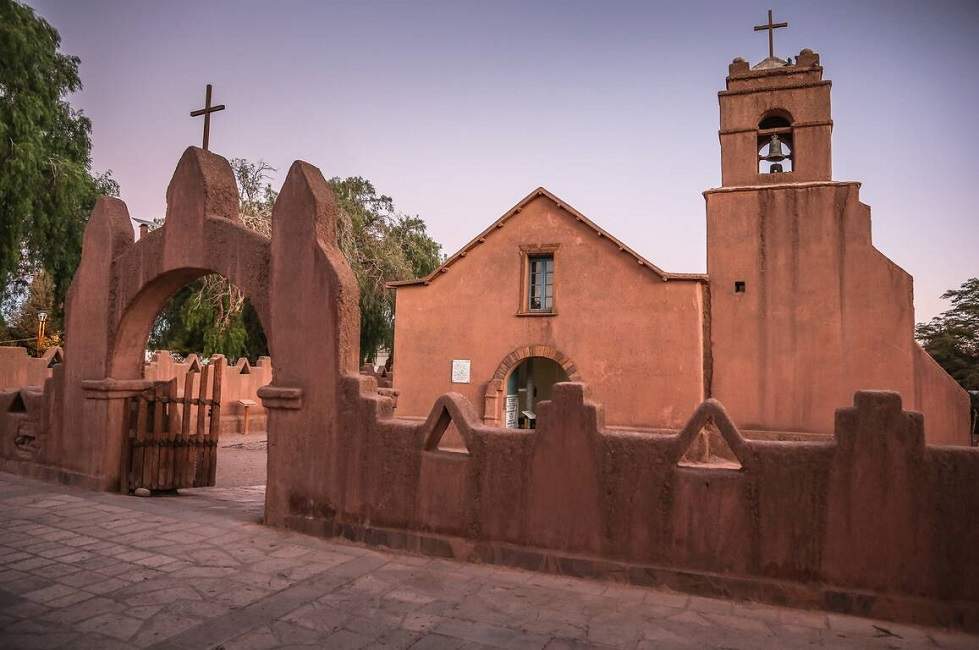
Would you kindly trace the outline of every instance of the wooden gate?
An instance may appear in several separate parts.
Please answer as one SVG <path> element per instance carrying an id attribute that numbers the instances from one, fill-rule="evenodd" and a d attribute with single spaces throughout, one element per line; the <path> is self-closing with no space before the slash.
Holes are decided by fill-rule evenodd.
<path id="1" fill-rule="evenodd" d="M 129 492 L 142 488 L 154 490 L 215 486 L 218 435 L 220 430 L 221 387 L 225 358 L 216 354 L 209 365 L 201 365 L 200 370 L 187 372 L 182 396 L 177 393 L 177 380 L 158 381 L 137 395 L 126 399 L 126 432 L 123 465 L 126 469 L 125 483 Z M 197 384 L 198 397 L 194 398 L 195 376 L 199 378 Z M 212 386 L 208 392 L 209 378 Z"/>

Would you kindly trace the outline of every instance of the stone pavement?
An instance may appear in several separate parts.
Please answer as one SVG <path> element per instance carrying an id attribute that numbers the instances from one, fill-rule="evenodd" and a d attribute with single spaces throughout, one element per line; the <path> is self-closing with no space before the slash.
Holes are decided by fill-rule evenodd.
<path id="1" fill-rule="evenodd" d="M 264 496 L 263 487 L 192 489 L 181 496 L 144 498 L 81 491 L 0 473 L 0 648 L 221 648 L 228 650 L 285 647 L 360 648 L 605 648 L 837 648 L 979 648 L 979 638 L 961 633 L 822 613 L 687 596 L 683 594 L 384 552 L 259 526 Z"/>

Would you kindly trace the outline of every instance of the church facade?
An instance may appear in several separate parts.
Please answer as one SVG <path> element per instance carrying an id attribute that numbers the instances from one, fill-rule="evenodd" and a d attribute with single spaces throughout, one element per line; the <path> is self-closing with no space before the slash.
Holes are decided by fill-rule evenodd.
<path id="1" fill-rule="evenodd" d="M 931 444 L 969 444 L 969 396 L 915 343 L 912 277 L 872 246 L 869 207 L 859 201 L 859 182 L 832 180 L 830 88 L 817 54 L 804 49 L 793 63 L 770 57 L 753 67 L 735 58 L 719 97 L 722 185 L 706 192 L 708 274 L 680 274 L 663 271 L 545 189 L 535 190 L 424 279 L 397 283 L 394 370 L 399 415 L 424 417 L 440 393 L 461 392 L 475 405 L 487 425 L 534 427 L 536 402 L 547 399 L 555 381 L 586 381 L 594 400 L 604 405 L 607 425 L 643 429 L 678 429 L 702 399 L 718 398 L 741 428 L 761 432 L 832 433 L 836 408 L 848 406 L 858 388 L 899 391 L 906 407 L 924 413 L 926 437 Z"/>

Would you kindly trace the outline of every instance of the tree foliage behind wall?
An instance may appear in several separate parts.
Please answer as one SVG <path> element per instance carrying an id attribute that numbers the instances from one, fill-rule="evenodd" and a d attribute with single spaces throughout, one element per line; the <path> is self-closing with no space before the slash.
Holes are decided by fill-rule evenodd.
<path id="1" fill-rule="evenodd" d="M 91 174 L 90 143 L 91 122 L 64 99 L 81 88 L 78 58 L 61 53 L 59 32 L 28 7 L 12 0 L 0 0 L 0 301 L 4 305 L 0 320 L 6 321 L 8 331 L 30 291 L 31 280 L 43 273 L 45 282 L 50 284 L 50 304 L 44 307 L 53 314 L 48 325 L 54 331 L 60 328 L 64 298 L 80 258 L 82 234 L 89 214 L 99 194 L 118 195 L 119 187 L 108 172 L 100 176 Z"/>
<path id="2" fill-rule="evenodd" d="M 423 219 L 397 213 L 392 198 L 378 194 L 371 182 L 359 177 L 329 179 L 339 207 L 337 231 L 340 247 L 355 273 L 360 289 L 360 329 L 361 361 L 372 361 L 377 349 L 393 345 L 394 294 L 385 286 L 387 282 L 418 277 L 431 273 L 441 261 L 440 246 L 427 233 Z M 269 354 L 266 338 L 255 311 L 239 289 L 220 276 L 209 275 L 189 285 L 176 294 L 154 324 L 148 347 L 152 349 L 168 349 L 185 356 L 191 352 L 222 353 L 232 359 L 244 356 L 253 361 L 259 356 Z M 241 216 L 246 226 L 266 236 L 271 235 L 271 213 L 277 195 L 268 182 L 270 172 L 275 171 L 262 161 L 255 163 L 241 159 L 232 159 L 231 164 L 239 186 Z"/>
<path id="3" fill-rule="evenodd" d="M 355 273 L 360 289 L 360 338 L 361 362 L 373 361 L 378 348 L 392 349 L 394 327 L 394 293 L 385 286 L 388 282 L 422 277 L 434 271 L 441 262 L 440 245 L 427 234 L 425 223 L 421 218 L 397 213 L 391 196 L 379 195 L 370 181 L 359 177 L 329 179 L 340 207 L 337 228 L 340 247 Z"/>
<path id="4" fill-rule="evenodd" d="M 62 345 L 61 330 L 57 327 L 46 327 L 44 337 L 38 341 L 38 314 L 43 311 L 51 317 L 51 307 L 54 303 L 54 286 L 50 276 L 42 270 L 35 273 L 29 283 L 15 310 L 10 313 L 6 327 L 0 327 L 0 345 L 16 345 L 27 348 L 30 355 L 39 356 L 50 347 Z"/>
<path id="5" fill-rule="evenodd" d="M 937 362 L 964 388 L 971 391 L 979 391 L 979 278 L 971 278 L 962 284 L 960 288 L 947 291 L 941 297 L 951 301 L 951 308 L 926 323 L 919 323 L 916 328 L 916 337 Z"/>

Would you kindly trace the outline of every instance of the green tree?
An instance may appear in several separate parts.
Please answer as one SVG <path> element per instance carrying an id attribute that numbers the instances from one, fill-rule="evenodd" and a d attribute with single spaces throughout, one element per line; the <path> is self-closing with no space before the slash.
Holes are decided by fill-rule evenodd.
<path id="1" fill-rule="evenodd" d="M 13 343 L 22 347 L 26 347 L 32 356 L 40 355 L 49 347 L 61 344 L 60 332 L 56 327 L 46 326 L 46 335 L 39 349 L 37 343 L 38 314 L 43 311 L 50 315 L 53 302 L 53 284 L 49 275 L 42 270 L 33 275 L 26 289 L 23 299 L 19 302 L 16 310 L 12 313 L 5 333 L 0 333 L 0 341 L 7 341 L 7 345 Z"/>
<path id="2" fill-rule="evenodd" d="M 916 337 L 937 362 L 964 388 L 971 391 L 979 391 L 979 278 L 971 278 L 962 284 L 960 288 L 947 291 L 940 297 L 951 301 L 951 308 L 947 310 L 927 323 L 919 323 L 916 328 Z"/>
<path id="3" fill-rule="evenodd" d="M 52 284 L 52 327 L 59 327 L 65 294 L 80 258 L 81 240 L 87 218 L 99 193 L 118 195 L 118 186 L 109 173 L 92 176 L 90 154 L 91 122 L 64 99 L 67 95 L 82 88 L 78 72 L 79 58 L 60 53 L 60 36 L 56 30 L 33 10 L 13 0 L 0 0 L 0 298 L 8 315 L 24 297 L 33 277 L 43 270 Z"/>

